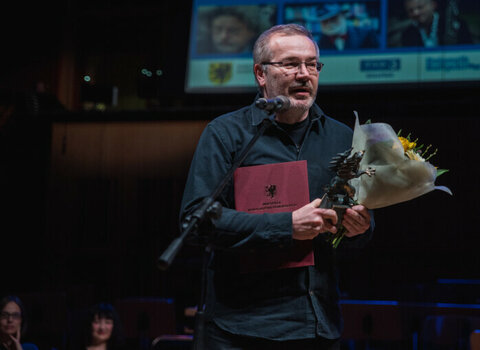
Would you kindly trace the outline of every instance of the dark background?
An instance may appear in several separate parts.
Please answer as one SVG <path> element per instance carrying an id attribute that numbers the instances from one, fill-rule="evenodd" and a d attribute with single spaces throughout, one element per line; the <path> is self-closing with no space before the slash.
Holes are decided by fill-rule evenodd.
<path id="1" fill-rule="evenodd" d="M 190 21 L 191 1 L 70 1 L 28 4 L 19 2 L 5 10 L 8 18 L 3 24 L 3 63 L 0 67 L 1 108 L 0 135 L 1 272 L 0 294 L 14 293 L 23 296 L 34 322 L 29 333 L 32 340 L 46 348 L 63 346 L 69 330 L 70 321 L 78 311 L 99 301 L 108 301 L 120 307 L 125 300 L 148 300 L 174 307 L 170 332 L 183 333 L 183 326 L 189 322 L 183 315 L 183 308 L 195 305 L 198 299 L 201 249 L 184 246 L 169 270 L 160 271 L 155 261 L 178 233 L 177 216 L 185 179 L 193 149 L 188 150 L 182 165 L 172 172 L 164 171 L 168 166 L 159 161 L 154 170 L 134 175 L 126 168 L 108 176 L 79 171 L 79 176 L 56 168 L 54 141 L 59 124 L 66 129 L 80 124 L 106 127 L 119 124 L 137 126 L 147 122 L 165 125 L 205 121 L 252 102 L 255 92 L 232 95 L 190 95 L 183 92 Z M 480 272 L 478 218 L 478 175 L 479 81 L 472 83 L 370 87 L 320 88 L 317 101 L 327 114 L 353 127 L 353 110 L 358 111 L 362 121 L 388 122 L 395 130 L 402 129 L 439 149 L 432 163 L 451 170 L 439 178 L 436 184 L 448 186 L 454 193 L 452 197 L 440 191 L 435 191 L 408 202 L 376 210 L 376 231 L 371 243 L 363 252 L 348 252 L 340 262 L 342 295 L 345 299 L 366 300 L 395 300 L 400 302 L 478 304 Z M 141 73 L 141 68 L 162 69 L 163 76 L 147 80 Z M 118 106 L 109 105 L 113 85 L 119 88 Z M 136 336 L 149 326 L 138 321 Z M 82 80 L 86 73 L 94 78 L 88 85 Z M 35 89 L 40 81 L 45 87 L 45 93 Z M 179 131 L 178 146 L 184 142 Z"/>

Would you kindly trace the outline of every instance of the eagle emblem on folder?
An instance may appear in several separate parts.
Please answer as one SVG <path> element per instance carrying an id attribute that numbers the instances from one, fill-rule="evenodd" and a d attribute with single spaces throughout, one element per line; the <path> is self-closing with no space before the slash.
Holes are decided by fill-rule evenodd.
<path id="1" fill-rule="evenodd" d="M 269 185 L 265 186 L 265 191 L 267 196 L 272 198 L 276 195 L 277 191 L 276 185 Z"/>

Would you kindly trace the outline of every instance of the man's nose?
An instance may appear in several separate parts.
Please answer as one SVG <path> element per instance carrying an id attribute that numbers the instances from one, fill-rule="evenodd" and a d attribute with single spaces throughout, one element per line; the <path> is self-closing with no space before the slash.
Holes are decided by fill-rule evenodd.
<path id="1" fill-rule="evenodd" d="M 228 29 L 222 29 L 221 31 L 220 29 L 218 36 L 219 34 L 219 36 L 222 40 L 228 38 L 229 34 L 229 33 Z"/>
<path id="2" fill-rule="evenodd" d="M 303 62 L 299 64 L 297 73 L 297 77 L 300 77 L 309 76 L 310 74 L 306 66 L 306 64 L 307 63 Z"/>

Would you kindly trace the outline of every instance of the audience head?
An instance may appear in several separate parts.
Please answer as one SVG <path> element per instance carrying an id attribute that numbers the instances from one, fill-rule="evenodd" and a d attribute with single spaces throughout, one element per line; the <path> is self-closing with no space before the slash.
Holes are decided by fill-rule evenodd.
<path id="1" fill-rule="evenodd" d="M 16 337 L 19 331 L 22 336 L 23 336 L 27 328 L 27 323 L 26 319 L 25 310 L 22 301 L 18 297 L 13 295 L 3 297 L 0 301 L 0 339 L 5 339 L 9 340 L 11 335 Z"/>
<path id="2" fill-rule="evenodd" d="M 123 340 L 120 318 L 112 305 L 108 303 L 99 303 L 90 308 L 88 312 L 86 322 L 84 326 L 84 340 L 86 346 L 106 344 L 108 349 L 113 349 L 122 344 Z"/>

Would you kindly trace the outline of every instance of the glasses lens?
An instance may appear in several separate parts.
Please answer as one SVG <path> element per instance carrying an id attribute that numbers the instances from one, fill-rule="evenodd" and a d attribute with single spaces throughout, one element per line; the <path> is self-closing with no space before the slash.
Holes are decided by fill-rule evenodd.
<path id="1" fill-rule="evenodd" d="M 283 66 L 285 68 L 289 71 L 292 72 L 297 72 L 301 70 L 302 69 L 302 65 L 305 65 L 305 67 L 309 74 L 314 74 L 318 72 L 319 71 L 318 69 L 317 62 L 291 62 L 287 63 L 284 63 Z"/>
<path id="2" fill-rule="evenodd" d="M 8 319 L 10 316 L 13 319 L 19 319 L 21 318 L 21 314 L 19 313 L 13 313 L 3 312 L 0 314 L 0 318 L 3 319 Z"/>
<path id="3" fill-rule="evenodd" d="M 317 63 L 313 62 L 315 63 L 305 63 L 307 69 L 310 74 L 314 74 L 318 72 L 319 71 L 318 68 Z"/>

